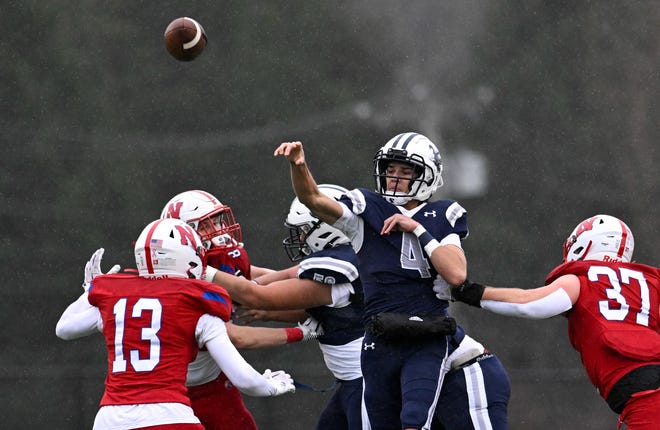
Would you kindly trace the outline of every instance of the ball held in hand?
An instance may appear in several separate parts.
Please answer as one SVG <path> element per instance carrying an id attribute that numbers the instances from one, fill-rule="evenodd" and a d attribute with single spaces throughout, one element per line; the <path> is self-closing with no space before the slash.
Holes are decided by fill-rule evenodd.
<path id="1" fill-rule="evenodd" d="M 164 34 L 164 39 L 167 50 L 173 57 L 180 61 L 191 61 L 201 54 L 207 43 L 207 37 L 203 28 L 196 20 L 188 17 L 181 17 L 172 21 L 167 27 Z"/>

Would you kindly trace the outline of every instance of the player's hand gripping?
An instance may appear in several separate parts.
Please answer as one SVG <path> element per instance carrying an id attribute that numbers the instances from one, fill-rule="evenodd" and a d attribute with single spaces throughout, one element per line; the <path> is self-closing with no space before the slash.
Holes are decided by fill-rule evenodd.
<path id="1" fill-rule="evenodd" d="M 303 341 L 307 341 L 313 339 L 315 339 L 324 334 L 324 330 L 321 323 L 315 318 L 310 316 L 302 323 L 298 323 L 298 327 L 303 333 Z"/>
<path id="2" fill-rule="evenodd" d="M 98 248 L 92 255 L 89 261 L 86 263 L 84 271 L 84 281 L 82 287 L 87 292 L 93 279 L 97 276 L 103 274 L 100 266 L 104 252 L 104 248 Z M 119 265 L 115 264 L 106 274 L 111 274 L 119 272 L 121 268 Z"/>
<path id="3" fill-rule="evenodd" d="M 300 165 L 305 163 L 304 151 L 303 150 L 302 143 L 298 141 L 294 142 L 285 142 L 281 144 L 274 152 L 274 156 L 283 155 L 291 164 Z"/>
<path id="4" fill-rule="evenodd" d="M 470 282 L 467 278 L 461 285 L 451 288 L 451 292 L 452 298 L 456 301 L 462 302 L 475 307 L 481 307 L 480 302 L 484 294 L 485 286 L 481 284 Z"/>
<path id="5" fill-rule="evenodd" d="M 293 379 L 289 374 L 282 370 L 272 371 L 267 368 L 263 375 L 267 380 L 269 384 L 273 387 L 275 391 L 270 395 L 277 396 L 288 393 L 294 393 L 296 389 L 294 384 Z"/>
<path id="6" fill-rule="evenodd" d="M 410 217 L 402 214 L 396 214 L 387 218 L 384 222 L 381 232 L 382 235 L 386 235 L 393 231 L 412 232 L 421 224 Z"/>

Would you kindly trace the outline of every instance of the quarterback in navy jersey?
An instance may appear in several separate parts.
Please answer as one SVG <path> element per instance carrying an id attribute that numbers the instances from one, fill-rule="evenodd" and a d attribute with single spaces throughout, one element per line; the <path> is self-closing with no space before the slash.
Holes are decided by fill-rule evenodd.
<path id="1" fill-rule="evenodd" d="M 275 155 L 284 155 L 290 163 L 292 183 L 297 196 L 318 218 L 344 232 L 349 238 L 360 259 L 360 274 L 365 294 L 365 322 L 367 330 L 363 342 L 361 361 L 364 383 L 363 428 L 368 429 L 430 429 L 447 368 L 451 337 L 437 333 L 420 336 L 401 336 L 395 337 L 370 329 L 373 318 L 384 316 L 391 320 L 403 317 L 402 326 L 406 326 L 405 320 L 436 321 L 447 315 L 449 289 L 464 282 L 467 275 L 467 264 L 460 242 L 468 233 L 465 210 L 455 201 L 428 202 L 442 182 L 440 155 L 435 145 L 426 137 L 417 133 L 404 133 L 394 137 L 379 150 L 374 158 L 374 173 L 377 193 L 363 189 L 355 189 L 338 201 L 328 198 L 320 192 L 307 166 L 301 142 L 285 142 L 275 150 Z M 397 328 L 391 331 L 401 333 Z"/>
<path id="2" fill-rule="evenodd" d="M 453 234 L 460 239 L 467 237 L 468 231 L 465 211 L 458 203 L 448 200 L 428 202 L 410 211 L 406 211 L 388 202 L 375 192 L 360 188 L 351 191 L 339 200 L 352 213 L 360 217 L 342 216 L 335 225 L 353 237 L 354 246 L 358 249 L 361 262 L 361 274 L 365 292 L 365 299 L 368 304 L 365 317 L 381 312 L 399 312 L 415 314 L 444 315 L 448 307 L 447 300 L 437 300 L 434 284 L 446 284 L 426 257 L 418 239 L 414 234 L 405 232 L 393 232 L 388 235 L 380 235 L 384 221 L 393 215 L 403 213 L 418 221 L 433 237 L 444 238 Z"/>

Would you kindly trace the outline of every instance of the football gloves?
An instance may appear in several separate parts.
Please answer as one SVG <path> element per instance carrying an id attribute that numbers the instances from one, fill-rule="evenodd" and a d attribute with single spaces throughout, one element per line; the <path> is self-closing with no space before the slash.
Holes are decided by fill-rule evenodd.
<path id="1" fill-rule="evenodd" d="M 315 318 L 310 316 L 302 323 L 298 323 L 298 328 L 302 331 L 303 335 L 302 341 L 307 341 L 313 339 L 315 339 L 324 334 L 324 330 L 321 323 Z"/>
<path id="2" fill-rule="evenodd" d="M 269 370 L 271 369 L 266 369 L 263 375 L 271 386 L 274 388 L 274 392 L 271 393 L 271 396 L 277 396 L 288 393 L 294 393 L 296 388 L 295 387 L 293 379 L 289 374 L 282 370 L 274 371 Z"/>
<path id="3" fill-rule="evenodd" d="M 104 252 L 104 248 L 98 248 L 92 255 L 89 261 L 86 263 L 84 271 L 84 281 L 82 286 L 85 291 L 88 291 L 92 281 L 96 276 L 103 274 L 100 267 L 102 259 Z M 119 272 L 121 268 L 119 265 L 115 264 L 106 274 L 111 274 Z"/>
<path id="4" fill-rule="evenodd" d="M 451 288 L 451 292 L 452 298 L 456 301 L 462 302 L 475 307 L 481 307 L 480 303 L 486 287 L 482 284 L 470 282 L 467 278 L 462 285 Z"/>

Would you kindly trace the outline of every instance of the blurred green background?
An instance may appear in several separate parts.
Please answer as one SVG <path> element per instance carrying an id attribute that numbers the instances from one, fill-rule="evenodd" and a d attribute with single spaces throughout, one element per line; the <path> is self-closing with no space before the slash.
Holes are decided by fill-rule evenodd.
<path id="1" fill-rule="evenodd" d="M 660 6 L 657 2 L 561 0 L 367 1 L 80 1 L 5 1 L 0 8 L 0 78 L 2 263 L 6 276 L 1 293 L 0 412 L 3 428 L 90 429 L 104 385 L 105 353 L 100 336 L 67 343 L 56 338 L 53 328 L 64 308 L 80 294 L 84 263 L 97 247 L 106 247 L 104 266 L 133 266 L 132 242 L 172 196 L 187 189 L 207 189 L 233 208 L 254 264 L 280 269 L 290 264 L 281 246 L 284 218 L 293 195 L 286 161 L 271 155 L 281 141 L 302 140 L 316 181 L 372 188 L 372 155 L 393 135 L 412 130 L 426 134 L 439 145 L 445 167 L 445 184 L 437 197 L 457 199 L 469 212 L 470 236 L 465 242 L 470 278 L 498 286 L 541 286 L 546 274 L 560 262 L 562 241 L 580 220 L 600 212 L 624 218 L 637 237 L 636 261 L 658 265 L 658 181 Z M 617 419 L 591 385 L 568 341 L 565 320 L 534 321 L 500 317 L 455 303 L 451 309 L 469 333 L 499 355 L 511 377 L 510 429 L 615 429 Z M 330 394 L 300 390 L 295 395 L 264 399 L 244 397 L 262 430 L 311 429 Z M 301 382 L 321 388 L 333 383 L 316 344 L 312 343 L 244 353 L 257 370 L 285 368 Z M 210 42 L 200 58 L 190 63 L 177 62 L 164 50 L 163 31 L 172 18 L 190 15 L 204 26 Z"/>

